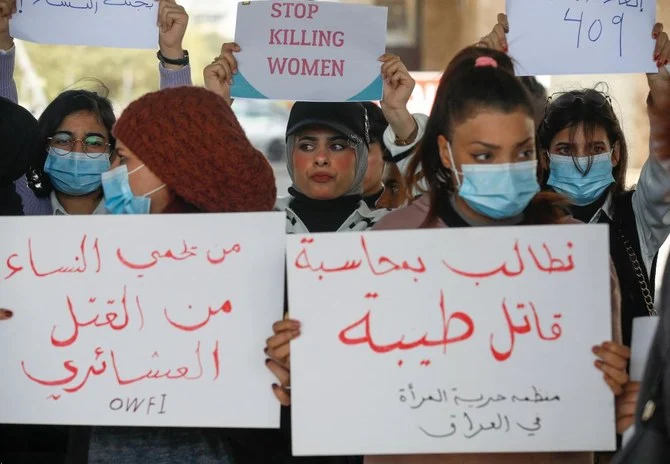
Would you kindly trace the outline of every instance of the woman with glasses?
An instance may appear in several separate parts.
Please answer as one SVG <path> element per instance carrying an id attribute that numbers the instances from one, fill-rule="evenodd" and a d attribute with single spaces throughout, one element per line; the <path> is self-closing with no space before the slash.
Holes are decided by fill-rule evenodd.
<path id="1" fill-rule="evenodd" d="M 194 87 L 180 87 L 147 94 L 129 105 L 122 114 L 114 128 L 114 134 L 117 138 L 117 154 L 113 162 L 113 169 L 101 176 L 105 202 L 110 214 L 233 213 L 272 210 L 276 196 L 276 188 L 272 169 L 264 156 L 251 145 L 230 108 L 224 101 L 205 89 Z M 226 431 L 214 429 L 147 427 L 94 427 L 90 430 L 78 428 L 73 431 L 68 452 L 69 462 L 104 464 L 170 463 L 227 464 L 232 463 Z"/>
<path id="2" fill-rule="evenodd" d="M 114 149 L 114 142 L 111 132 L 115 119 L 111 101 L 107 97 L 107 88 L 101 93 L 83 90 L 68 90 L 59 95 L 44 111 L 39 119 L 40 131 L 38 158 L 26 177 L 17 181 L 16 190 L 22 196 L 24 213 L 28 215 L 39 215 L 102 214 L 106 212 L 102 201 L 101 174 L 109 169 Z M 158 10 L 160 75 L 162 88 L 190 85 L 191 81 L 188 53 L 181 46 L 188 22 L 188 16 L 185 10 L 173 0 L 160 0 Z M 9 21 L 17 9 L 17 0 L 0 0 L 0 96 L 18 102 L 17 88 L 13 79 L 15 52 L 14 42 L 9 33 Z"/>
<path id="3" fill-rule="evenodd" d="M 106 214 L 102 200 L 101 175 L 110 168 L 114 142 L 111 131 L 116 119 L 113 110 L 111 102 L 105 97 L 93 92 L 82 90 L 73 90 L 61 93 L 45 110 L 39 119 L 40 133 L 38 150 L 39 156 L 28 176 L 29 185 L 38 198 L 48 197 L 50 209 L 40 212 L 44 214 L 64 215 L 85 214 Z"/>

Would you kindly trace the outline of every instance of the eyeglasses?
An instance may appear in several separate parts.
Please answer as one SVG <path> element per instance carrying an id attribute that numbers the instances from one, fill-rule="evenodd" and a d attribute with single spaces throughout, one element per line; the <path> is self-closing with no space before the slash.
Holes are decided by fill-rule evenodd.
<path id="1" fill-rule="evenodd" d="M 601 107 L 612 103 L 611 97 L 597 90 L 590 89 L 583 92 L 560 92 L 552 94 L 547 101 L 547 107 L 551 106 L 559 108 L 565 108 L 577 102 L 596 107 Z"/>
<path id="2" fill-rule="evenodd" d="M 65 156 L 73 151 L 77 142 L 81 142 L 83 148 L 83 152 L 90 158 L 98 158 L 104 155 L 110 155 L 111 151 L 111 144 L 106 141 L 105 138 L 97 135 L 92 135 L 88 136 L 83 139 L 74 139 L 70 134 L 64 133 L 56 133 L 55 135 L 47 139 L 50 147 L 62 150 L 62 156 Z"/>

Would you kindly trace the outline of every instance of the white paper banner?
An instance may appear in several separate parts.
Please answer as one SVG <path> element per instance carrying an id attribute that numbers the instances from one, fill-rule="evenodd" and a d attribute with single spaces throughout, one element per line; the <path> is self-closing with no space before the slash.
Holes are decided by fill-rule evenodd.
<path id="1" fill-rule="evenodd" d="M 387 8 L 381 7 L 323 2 L 285 2 L 255 1 L 238 4 L 235 42 L 242 48 L 236 55 L 239 72 L 233 76 L 234 84 L 231 90 L 232 97 L 288 100 L 317 101 L 369 101 L 381 99 L 383 83 L 380 75 L 381 63 L 377 60 L 385 51 Z"/>
<path id="2" fill-rule="evenodd" d="M 289 315 L 302 323 L 301 336 L 291 346 L 293 449 L 295 455 L 353 455 L 482 452 L 612 450 L 615 446 L 614 397 L 595 366 L 591 348 L 611 338 L 611 300 L 607 230 L 605 226 L 574 226 L 483 228 L 288 236 Z"/>
<path id="3" fill-rule="evenodd" d="M 630 73 L 656 73 L 658 69 L 653 59 L 654 41 L 652 37 L 652 30 L 655 23 L 656 0 L 600 0 L 596 1 L 562 0 L 507 0 L 507 9 L 510 31 L 507 38 L 510 46 L 509 53 L 516 62 L 517 75 L 543 75 Z"/>
<path id="4" fill-rule="evenodd" d="M 158 29 L 156 23 L 159 3 L 155 0 L 17 0 L 17 12 L 10 22 L 10 33 L 14 38 L 44 44 L 77 45 L 142 49 L 152 49 L 158 47 Z"/>
<path id="5" fill-rule="evenodd" d="M 252 214 L 57 217 L 0 218 L 0 307 L 14 311 L 13 319 L 0 322 L 0 339 L 4 348 L 0 361 L 0 423 L 222 427 L 279 427 L 279 406 L 269 387 L 274 378 L 264 365 L 263 347 L 274 322 L 283 316 L 284 234 L 284 213 Z"/>

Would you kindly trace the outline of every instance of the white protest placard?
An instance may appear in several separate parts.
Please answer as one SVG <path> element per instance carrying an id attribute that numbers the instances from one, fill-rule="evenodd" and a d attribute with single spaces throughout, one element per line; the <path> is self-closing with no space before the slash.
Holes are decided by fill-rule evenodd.
<path id="1" fill-rule="evenodd" d="M 285 2 L 256 1 L 238 3 L 235 41 L 242 49 L 235 55 L 238 62 L 238 73 L 233 76 L 232 97 L 243 98 L 313 101 L 364 101 L 381 100 L 382 94 L 381 63 L 377 60 L 385 51 L 387 8 L 364 5 L 301 1 Z"/>
<path id="2" fill-rule="evenodd" d="M 356 455 L 479 452 L 615 450 L 614 397 L 594 364 L 593 346 L 612 338 L 610 276 L 607 227 L 601 226 L 564 226 L 455 229 L 287 236 L 289 316 L 301 322 L 301 336 L 291 343 L 292 431 L 294 455 Z"/>
<path id="3" fill-rule="evenodd" d="M 656 14 L 656 0 L 594 0 L 590 1 L 570 0 L 507 0 L 507 12 L 510 29 L 508 37 L 510 55 L 515 61 L 517 75 L 543 75 L 634 73 L 656 73 L 658 69 L 653 59 L 655 44 L 652 35 Z"/>
<path id="4" fill-rule="evenodd" d="M 69 45 L 80 45 L 140 49 L 154 49 L 158 44 L 157 14 L 159 5 L 157 0 L 17 0 L 17 12 L 10 21 L 10 33 L 14 38 L 44 44 Z"/>
<path id="5" fill-rule="evenodd" d="M 263 349 L 273 323 L 283 315 L 284 237 L 284 213 L 248 214 L 60 217 L 0 218 L 0 307 L 14 311 L 13 319 L 0 322 L 0 338 L 3 348 L 0 358 L 0 423 L 206 427 L 279 427 L 279 407 L 270 389 L 274 376 L 265 368 Z"/>

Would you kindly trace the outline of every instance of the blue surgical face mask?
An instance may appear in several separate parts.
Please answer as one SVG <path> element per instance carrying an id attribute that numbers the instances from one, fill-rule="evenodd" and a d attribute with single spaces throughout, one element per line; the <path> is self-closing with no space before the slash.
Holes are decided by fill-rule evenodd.
<path id="1" fill-rule="evenodd" d="M 164 188 L 165 184 L 141 196 L 135 196 L 131 189 L 129 182 L 129 176 L 142 169 L 145 165 L 142 165 L 129 172 L 124 164 L 107 172 L 102 175 L 102 185 L 104 193 L 105 209 L 112 214 L 149 214 L 151 205 L 150 195 Z"/>
<path id="2" fill-rule="evenodd" d="M 96 158 L 91 158 L 84 153 L 74 152 L 68 152 L 61 149 L 50 147 L 44 167 L 44 171 L 49 177 L 55 189 L 66 194 L 74 196 L 81 196 L 91 193 L 100 188 L 101 184 L 101 174 L 109 170 L 110 166 L 109 154 L 103 154 Z"/>
<path id="3" fill-rule="evenodd" d="M 465 164 L 461 166 L 461 174 L 454 170 L 458 188 L 458 195 L 475 211 L 492 219 L 497 220 L 512 218 L 522 213 L 540 189 L 537 179 L 537 160 L 516 163 L 494 164 Z M 450 145 L 447 146 L 453 167 L 455 165 Z M 459 174 L 463 177 L 462 183 Z"/>
<path id="4" fill-rule="evenodd" d="M 549 154 L 550 162 L 550 174 L 547 185 L 552 187 L 555 191 L 568 197 L 573 204 L 579 206 L 586 206 L 596 201 L 615 180 L 613 176 L 613 167 L 611 159 L 612 151 L 598 155 L 582 157 L 575 157 L 553 154 Z M 591 166 L 587 173 L 589 160 L 591 158 Z"/>

